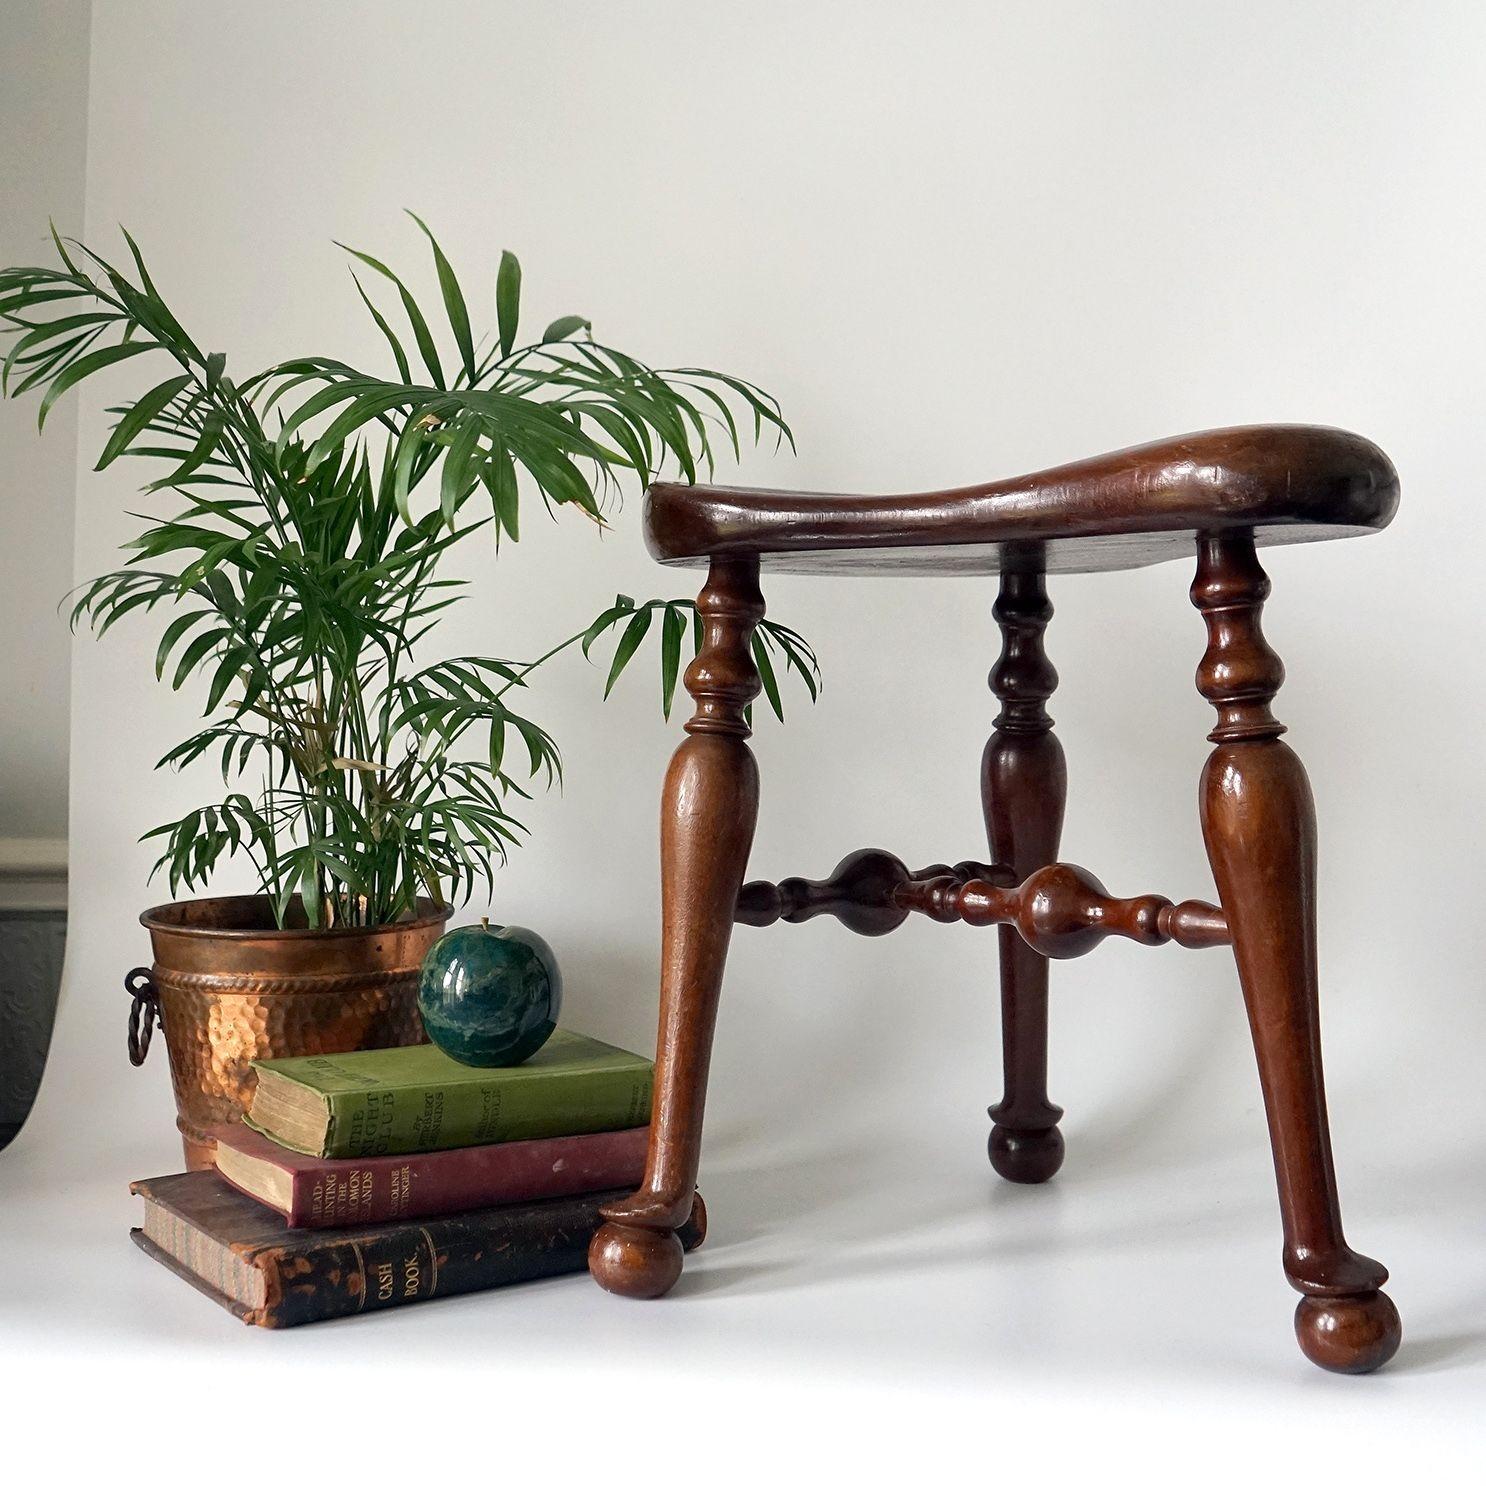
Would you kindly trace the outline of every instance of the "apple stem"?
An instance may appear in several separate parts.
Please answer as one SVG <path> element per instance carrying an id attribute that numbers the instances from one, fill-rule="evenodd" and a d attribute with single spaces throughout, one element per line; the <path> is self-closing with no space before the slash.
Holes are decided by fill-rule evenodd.
<path id="1" fill-rule="evenodd" d="M 489 932 L 490 924 L 488 916 L 482 916 L 480 922 L 482 930 Z"/>

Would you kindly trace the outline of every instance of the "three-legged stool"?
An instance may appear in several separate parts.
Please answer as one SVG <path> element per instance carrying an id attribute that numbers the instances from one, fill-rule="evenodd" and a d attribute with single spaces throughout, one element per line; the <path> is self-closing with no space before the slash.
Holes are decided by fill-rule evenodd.
<path id="1" fill-rule="evenodd" d="M 1047 959 L 1078 957 L 1111 933 L 1147 944 L 1232 945 L 1246 1004 L 1273 1148 L 1284 1233 L 1284 1270 L 1301 1297 L 1294 1322 L 1302 1351 L 1322 1368 L 1364 1373 L 1389 1360 L 1401 1332 L 1382 1265 L 1351 1250 L 1343 1236 L 1328 1129 L 1319 1043 L 1314 899 L 1316 826 L 1307 775 L 1270 710 L 1284 667 L 1261 633 L 1260 611 L 1270 588 L 1255 546 L 1361 535 L 1386 526 L 1398 505 L 1397 474 L 1377 446 L 1340 430 L 1276 425 L 1201 433 L 991 485 L 902 497 L 863 497 L 656 484 L 646 500 L 647 542 L 660 562 L 709 567 L 699 601 L 704 641 L 684 680 L 697 708 L 667 773 L 662 804 L 663 946 L 657 1077 L 646 1178 L 636 1195 L 607 1207 L 589 1256 L 598 1283 L 620 1295 L 658 1297 L 676 1282 L 697 1173 L 709 1057 L 726 954 L 734 922 L 762 925 L 831 914 L 860 934 L 885 934 L 915 911 L 938 920 L 999 925 L 1005 1095 L 992 1109 L 991 1165 L 1010 1181 L 1044 1182 L 1063 1162 L 1060 1110 L 1046 1095 Z M 989 681 L 1002 706 L 982 760 L 982 797 L 992 860 L 910 870 L 885 851 L 854 852 L 823 882 L 743 883 L 757 815 L 758 782 L 744 710 L 761 688 L 749 645 L 763 610 L 760 569 L 828 573 L 1000 573 L 995 611 L 1003 648 Z M 1208 629 L 1196 686 L 1218 713 L 1200 789 L 1201 824 L 1221 906 L 1149 896 L 1115 900 L 1087 870 L 1056 862 L 1065 798 L 1065 761 L 1045 707 L 1058 679 L 1042 645 L 1051 614 L 1044 575 L 1134 567 L 1190 555 L 1197 560 L 1191 596 Z"/>

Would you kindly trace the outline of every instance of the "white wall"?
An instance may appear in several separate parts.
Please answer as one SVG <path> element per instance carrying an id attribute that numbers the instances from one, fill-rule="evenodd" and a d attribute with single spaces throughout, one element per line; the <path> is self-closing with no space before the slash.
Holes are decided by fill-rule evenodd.
<path id="1" fill-rule="evenodd" d="M 179 314 L 239 372 L 296 352 L 378 356 L 333 236 L 410 265 L 422 252 L 399 207 L 419 209 L 477 283 L 508 245 L 522 255 L 531 314 L 590 313 L 600 333 L 661 363 L 715 364 L 778 392 L 799 435 L 800 457 L 748 456 L 748 480 L 876 491 L 964 483 L 1194 428 L 1266 419 L 1342 424 L 1378 440 L 1402 471 L 1402 514 L 1382 537 L 1273 552 L 1268 632 L 1290 669 L 1277 709 L 1312 772 L 1321 815 L 1323 996 L 1342 1187 L 1358 1237 L 1419 1220 L 1423 1181 L 1478 1168 L 1486 1089 L 1479 1075 L 1480 727 L 1480 375 L 1486 14 L 1476 5 L 1305 4 L 564 6 L 363 5 L 100 3 L 94 27 L 86 232 L 101 243 L 129 223 Z M 843 1169 L 861 1145 L 957 1151 L 974 1181 L 999 1071 L 991 935 L 918 923 L 880 942 L 825 926 L 739 933 L 723 1012 L 709 1124 L 711 1169 L 744 1173 L 716 1199 L 739 1222 L 746 1190 L 763 1225 L 790 1169 L 841 1217 L 843 1243 L 877 1220 Z M 986 582 L 779 580 L 766 587 L 771 610 L 817 640 L 828 680 L 822 703 L 759 735 L 764 801 L 754 867 L 767 875 L 826 870 L 847 848 L 882 843 L 916 863 L 978 852 L 977 760 L 994 710 L 984 683 L 995 648 Z M 25 1147 L 59 1148 L 83 1089 L 116 1113 L 74 1159 L 117 1180 L 176 1159 L 164 1059 L 135 1074 L 124 1063 L 120 974 L 148 954 L 135 914 L 158 897 L 138 834 L 194 802 L 214 781 L 149 772 L 193 713 L 152 683 L 153 626 L 136 625 L 74 650 L 74 938 L 59 1043 Z M 1050 646 L 1064 683 L 1052 705 L 1070 760 L 1066 853 L 1120 891 L 1210 894 L 1194 802 L 1211 713 L 1191 687 L 1203 631 L 1186 598 L 1186 563 L 1055 583 Z M 1056 972 L 1051 1094 L 1067 1106 L 1068 1177 L 1222 1163 L 1246 1201 L 1270 1203 L 1271 1180 L 1238 995 L 1228 957 L 1112 946 Z M 533 807 L 534 841 L 501 876 L 493 916 L 538 927 L 568 966 L 571 1023 L 641 1047 L 652 1041 L 656 955 L 655 796 L 678 727 L 661 723 L 650 677 L 601 704 L 601 674 L 576 661 L 546 678 L 533 707 L 567 749 L 568 788 Z M 475 596 L 445 632 L 448 646 L 523 657 L 582 621 L 613 595 L 685 591 L 643 553 L 634 502 L 610 539 L 535 519 L 515 552 L 466 554 Z M 97 387 L 83 399 L 77 575 L 104 569 L 129 531 L 129 471 L 88 474 L 105 426 Z"/>
<path id="2" fill-rule="evenodd" d="M 57 606 L 72 584 L 76 405 L 58 408 L 43 438 L 37 437 L 35 401 L 28 404 L 0 402 L 0 491 L 4 537 L 0 545 L 0 591 L 8 639 L 0 649 L 0 697 L 4 698 L 0 753 L 0 879 L 55 856 L 43 843 L 63 841 L 67 833 L 67 799 L 69 632 Z M 6 8 L 0 52 L 0 230 L 0 257 L 5 264 L 36 263 L 49 254 L 48 217 L 66 234 L 82 226 L 87 118 L 89 0 L 23 0 Z"/>
<path id="3" fill-rule="evenodd" d="M 0 1128 L 1 1140 L 25 1117 L 43 1071 L 58 989 L 67 883 L 70 633 L 57 607 L 73 583 L 77 413 L 75 404 L 55 409 L 44 439 L 37 434 L 35 401 L 0 401 L 0 633 L 0 844 Z M 0 34 L 0 263 L 35 263 L 49 253 L 48 216 L 67 234 L 81 230 L 84 202 L 90 0 L 22 0 L 5 8 Z"/>
<path id="4" fill-rule="evenodd" d="M 87 235 L 101 242 L 129 223 L 179 314 L 240 371 L 298 352 L 378 353 L 332 236 L 414 265 L 422 250 L 400 207 L 423 212 L 469 276 L 490 275 L 503 245 L 522 254 L 531 315 L 576 310 L 656 362 L 723 366 L 775 389 L 799 433 L 799 459 L 749 455 L 747 478 L 827 488 L 935 488 L 1203 426 L 1276 418 L 1342 424 L 1379 440 L 1403 473 L 1403 513 L 1384 537 L 1273 553 L 1269 633 L 1290 667 L 1278 709 L 1312 770 L 1321 811 L 1327 1019 L 1338 1095 L 1356 1109 L 1338 1135 L 1355 1168 L 1399 1108 L 1482 1107 L 1460 1024 L 1479 1025 L 1472 913 L 1481 804 L 1473 787 L 1479 702 L 1469 680 L 1485 635 L 1476 590 L 1481 199 L 1469 189 L 1481 152 L 1486 21 L 1475 8 L 1327 5 L 1246 7 L 1241 18 L 1180 4 L 876 9 L 756 5 L 678 24 L 674 7 L 438 6 L 424 45 L 409 45 L 401 6 L 98 5 L 93 41 Z M 828 680 L 822 704 L 760 731 L 764 802 L 755 865 L 765 873 L 826 869 L 844 849 L 878 842 L 917 862 L 978 849 L 977 758 L 993 710 L 983 682 L 994 648 L 986 583 L 784 579 L 769 585 L 771 609 L 818 641 Z M 900 1080 L 903 1119 L 933 1067 L 972 1127 L 996 1085 L 988 936 L 918 925 L 872 944 L 823 928 L 740 935 L 719 1060 L 716 1126 L 751 1121 L 759 1101 L 823 1119 L 864 1080 Z M 1063 676 L 1054 705 L 1073 781 L 1064 851 L 1120 890 L 1209 891 L 1193 810 L 1209 712 L 1190 686 L 1202 639 L 1182 564 L 1055 583 L 1050 647 Z M 643 1045 L 650 1040 L 655 959 L 654 796 L 676 729 L 661 722 L 649 678 L 602 706 L 599 675 L 577 662 L 549 675 L 534 704 L 568 751 L 568 788 L 534 807 L 535 840 L 501 877 L 495 915 L 539 926 L 570 965 L 572 1020 Z M 136 625 L 76 648 L 73 1036 L 105 1039 L 110 1073 L 123 1064 L 112 983 L 146 948 L 133 916 L 158 897 L 138 835 L 213 786 L 149 771 L 193 713 L 152 683 L 153 626 Z M 1071 1147 L 1139 1099 L 1131 1139 L 1179 1139 L 1155 1111 L 1252 1102 L 1236 997 L 1224 958 L 1119 947 L 1058 973 L 1052 1090 L 1068 1106 Z M 612 595 L 686 591 L 642 553 L 636 501 L 606 542 L 578 523 L 544 524 L 495 565 L 469 552 L 477 593 L 446 632 L 448 645 L 521 656 L 580 623 Z M 91 475 L 107 392 L 93 386 L 82 404 L 77 577 L 103 570 L 129 532 L 130 470 Z M 160 1155 L 171 1150 L 163 1065 L 131 1079 L 158 1112 Z"/>

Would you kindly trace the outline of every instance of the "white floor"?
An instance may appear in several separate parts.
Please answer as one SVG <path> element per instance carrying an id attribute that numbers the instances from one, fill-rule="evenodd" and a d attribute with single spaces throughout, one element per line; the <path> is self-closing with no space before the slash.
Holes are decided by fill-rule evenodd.
<path id="1" fill-rule="evenodd" d="M 1068 1164 L 1047 1189 L 1002 1186 L 985 1163 L 986 1105 L 998 1095 L 993 946 L 985 932 L 918 923 L 871 943 L 826 924 L 739 934 L 729 964 L 702 1177 L 713 1234 L 670 1299 L 647 1307 L 605 1297 L 582 1276 L 280 1334 L 250 1332 L 131 1247 L 129 1180 L 179 1165 L 162 1049 L 138 1072 L 124 1061 L 122 972 L 149 956 L 137 912 L 165 895 L 140 834 L 206 799 L 213 774 L 150 769 L 196 722 L 199 697 L 153 685 L 154 626 L 74 647 L 70 942 L 61 1021 L 33 1123 L 0 1159 L 0 1486 L 77 1473 L 208 1485 L 467 1473 L 481 1485 L 701 1486 L 715 1480 L 1188 1481 L 1480 1483 L 1486 1475 L 1486 1027 L 1479 905 L 1486 900 L 1480 375 L 1486 230 L 1486 7 L 1322 3 L 861 6 L 203 5 L 98 3 L 92 37 L 85 235 L 101 246 L 128 222 L 172 302 L 242 369 L 310 348 L 356 356 L 371 336 L 332 238 L 413 264 L 423 249 L 398 205 L 427 212 L 465 274 L 488 273 L 507 243 L 526 263 L 530 315 L 578 309 L 644 355 L 735 368 L 779 392 L 800 439 L 801 459 L 751 458 L 736 479 L 802 488 L 908 490 L 986 478 L 1193 428 L 1272 418 L 1336 423 L 1378 438 L 1404 473 L 1401 517 L 1385 537 L 1273 552 L 1266 629 L 1292 674 L 1277 709 L 1311 772 L 1320 811 L 1323 1009 L 1342 1193 L 1351 1241 L 1390 1266 L 1406 1340 L 1386 1372 L 1358 1380 L 1320 1374 L 1295 1348 L 1267 1144 L 1231 957 L 1112 944 L 1055 973 L 1052 1097 L 1067 1106 Z M 821 644 L 827 693 L 757 738 L 764 796 L 754 871 L 822 873 L 851 848 L 881 843 L 918 865 L 982 851 L 977 764 L 992 715 L 990 585 L 780 578 L 769 583 L 770 611 Z M 1203 638 L 1180 565 L 1054 585 L 1058 718 L 1072 790 L 1063 851 L 1119 891 L 1211 895 L 1194 809 L 1211 712 L 1190 689 Z M 564 963 L 568 1025 L 644 1049 L 656 1023 L 656 791 L 677 733 L 638 674 L 601 705 L 602 671 L 575 663 L 546 680 L 532 712 L 563 741 L 568 783 L 524 812 L 535 839 L 499 877 L 494 917 L 539 928 Z M 535 519 L 494 571 L 477 541 L 451 572 L 480 584 L 443 632 L 442 653 L 536 655 L 620 591 L 683 593 L 644 556 L 634 498 L 603 544 Z M 114 568 L 138 503 L 124 465 L 78 483 L 76 577 Z M 82 397 L 80 470 L 91 471 L 113 385 Z"/>
<path id="2" fill-rule="evenodd" d="M 522 1460 L 561 1479 L 708 1480 L 768 1474 L 912 1478 L 957 1461 L 987 1477 L 1025 1459 L 1041 1480 L 1082 1478 L 1122 1460 L 1145 1479 L 1210 1480 L 1272 1462 L 1286 1481 L 1310 1463 L 1364 1481 L 1403 1467 L 1434 1481 L 1479 1480 L 1486 1465 L 1486 1252 L 1480 1242 L 1486 1199 L 1422 1163 L 1353 1163 L 1352 1185 L 1374 1195 L 1358 1208 L 1353 1241 L 1389 1262 L 1406 1329 L 1405 1347 L 1387 1371 L 1363 1380 L 1322 1375 L 1299 1356 L 1289 1330 L 1293 1297 L 1279 1274 L 1277 1223 L 1262 1144 L 1177 1127 L 1139 1146 L 1119 1119 L 1067 1120 L 1070 1160 L 1051 1186 L 1020 1189 L 993 1181 L 975 1140 L 976 1124 L 928 1104 L 921 1128 L 797 1128 L 793 1140 L 725 1126 L 711 1143 L 704 1181 L 713 1232 L 670 1299 L 646 1306 L 601 1295 L 584 1275 L 280 1334 L 248 1331 L 124 1241 L 131 1208 L 118 1172 L 149 1169 L 145 1152 L 112 1147 L 108 1128 L 70 1157 L 27 1139 L 0 1158 L 0 1398 L 20 1437 L 123 1468 L 154 1453 L 154 1479 L 196 1478 L 266 1439 L 305 1469 L 459 1466 L 505 1472 Z M 600 1464 L 612 1454 L 632 1462 L 618 1478 Z"/>

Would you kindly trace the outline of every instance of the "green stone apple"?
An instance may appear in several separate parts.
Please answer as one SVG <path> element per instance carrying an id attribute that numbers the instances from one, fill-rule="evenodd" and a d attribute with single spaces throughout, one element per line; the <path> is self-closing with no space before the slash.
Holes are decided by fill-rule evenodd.
<path id="1" fill-rule="evenodd" d="M 561 1008 L 562 982 L 556 959 L 547 943 L 532 930 L 514 926 L 493 926 L 484 918 L 479 925 L 455 929 L 436 942 L 423 961 L 419 990 L 419 1006 L 429 1039 L 456 1060 L 477 1067 L 511 1066 L 527 1060 L 544 1045 L 556 1027 Z"/>

